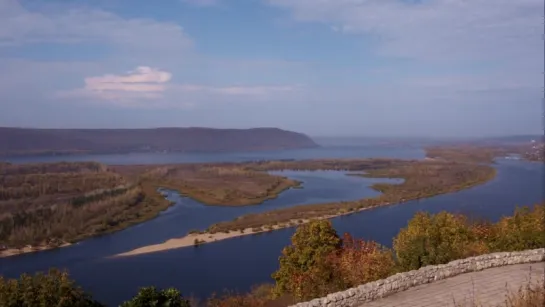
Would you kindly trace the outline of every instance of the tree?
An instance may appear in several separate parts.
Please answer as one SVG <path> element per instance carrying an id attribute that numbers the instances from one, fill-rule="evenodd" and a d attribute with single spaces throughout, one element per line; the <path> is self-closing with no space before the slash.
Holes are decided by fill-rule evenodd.
<path id="1" fill-rule="evenodd" d="M 488 241 L 491 250 L 498 251 L 517 251 L 521 250 L 541 248 L 545 247 L 545 205 L 537 205 L 531 209 L 527 207 L 517 208 L 513 216 L 508 217 L 504 217 L 492 227 L 492 233 Z"/>
<path id="2" fill-rule="evenodd" d="M 398 235 L 394 238 L 394 248 L 399 265 L 404 270 L 412 270 L 429 265 L 443 264 L 456 259 L 460 259 L 467 255 L 468 248 L 476 240 L 465 217 L 445 212 L 441 212 L 435 215 L 431 215 L 428 213 L 418 213 L 409 221 L 408 226 L 400 231 Z"/>
<path id="3" fill-rule="evenodd" d="M 392 251 L 372 241 L 366 241 L 359 239 L 354 239 L 350 234 L 344 234 L 342 241 L 342 249 L 337 253 L 332 254 L 329 259 L 330 265 L 334 268 L 338 286 L 341 285 L 342 289 L 353 287 L 373 281 L 385 278 L 393 274 L 395 270 L 395 262 Z"/>
<path id="4" fill-rule="evenodd" d="M 99 307 L 104 306 L 95 301 L 79 287 L 75 285 L 73 281 L 69 279 L 68 273 L 59 271 L 55 269 L 51 269 L 47 274 L 38 273 L 33 276 L 24 274 L 18 279 L 12 279 L 6 280 L 0 276 L 0 306 L 7 307 L 31 307 L 36 306 L 59 307 Z"/>
<path id="5" fill-rule="evenodd" d="M 324 220 L 310 222 L 299 227 L 291 239 L 291 245 L 284 248 L 280 257 L 280 267 L 272 276 L 276 283 L 274 293 L 277 297 L 287 293 L 291 294 L 299 298 L 307 298 L 302 293 L 303 284 L 309 285 L 303 282 L 311 276 L 316 279 L 326 282 L 332 277 L 332 272 L 329 271 L 325 261 L 326 257 L 339 249 L 341 245 L 341 241 L 339 237 L 329 221 Z"/>
<path id="6" fill-rule="evenodd" d="M 181 295 L 180 291 L 174 288 L 170 288 L 165 290 L 159 290 L 154 287 L 145 287 L 140 289 L 137 295 L 129 301 L 123 303 L 120 307 L 190 307 L 190 302 Z"/>

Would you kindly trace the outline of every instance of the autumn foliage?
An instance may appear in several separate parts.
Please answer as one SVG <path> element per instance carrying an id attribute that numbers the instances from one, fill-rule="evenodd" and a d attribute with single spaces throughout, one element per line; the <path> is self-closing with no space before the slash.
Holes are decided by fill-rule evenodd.
<path id="1" fill-rule="evenodd" d="M 294 235 L 292 239 L 292 245 L 285 248 L 281 257 L 279 270 L 273 274 L 276 284 L 275 294 L 278 296 L 288 293 L 299 300 L 309 299 L 378 279 L 386 277 L 392 273 L 395 263 L 391 251 L 374 242 L 368 242 L 352 238 L 349 234 L 345 234 L 342 239 L 339 238 L 329 221 L 321 220 L 301 226 Z"/>
<path id="2" fill-rule="evenodd" d="M 516 210 L 513 216 L 505 217 L 496 223 L 471 221 L 466 216 L 443 212 L 434 215 L 427 213 L 417 213 L 393 240 L 393 250 L 384 247 L 375 242 L 356 239 L 346 233 L 341 240 L 328 221 L 315 221 L 299 227 L 292 239 L 292 244 L 284 249 L 281 257 L 279 270 L 273 274 L 276 284 L 275 292 L 276 296 L 289 294 L 299 301 L 309 300 L 390 276 L 396 272 L 414 270 L 429 265 L 444 264 L 454 260 L 498 251 L 513 251 L 545 247 L 545 206 L 541 204 L 531 208 L 521 208 Z"/>
<path id="3" fill-rule="evenodd" d="M 70 307 L 99 307 L 103 305 L 91 299 L 91 297 L 82 290 L 69 278 L 67 273 L 52 269 L 46 274 L 39 273 L 33 276 L 24 274 L 18 279 L 11 279 L 7 280 L 0 277 L 0 306 L 6 307 L 35 306 Z"/>
<path id="4" fill-rule="evenodd" d="M 321 289 L 322 280 L 326 282 L 331 279 L 331 273 L 328 269 L 325 259 L 331 254 L 338 251 L 341 246 L 341 240 L 332 226 L 330 221 L 326 220 L 321 220 L 308 223 L 299 227 L 291 239 L 292 244 L 284 248 L 280 260 L 280 269 L 271 275 L 276 282 L 275 294 L 279 296 L 287 292 L 297 297 L 308 297 L 307 291 L 314 293 L 313 289 L 309 289 L 309 283 L 317 285 L 315 287 Z"/>
<path id="5" fill-rule="evenodd" d="M 349 288 L 372 281 L 384 278 L 390 275 L 394 272 L 395 263 L 392 251 L 372 241 L 367 241 L 353 238 L 350 234 L 346 233 L 342 240 L 343 245 L 339 252 L 331 255 L 329 259 L 330 264 L 335 271 L 335 274 L 344 288 Z"/>

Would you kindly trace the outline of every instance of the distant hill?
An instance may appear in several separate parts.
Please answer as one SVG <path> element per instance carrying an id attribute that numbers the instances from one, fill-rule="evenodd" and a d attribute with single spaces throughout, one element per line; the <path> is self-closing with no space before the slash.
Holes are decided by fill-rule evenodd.
<path id="1" fill-rule="evenodd" d="M 44 129 L 6 128 L 0 127 L 0 155 L 63 154 L 90 153 L 164 152 L 222 152 L 275 150 L 319 147 L 314 141 L 304 134 L 273 128 L 231 129 L 196 128 L 165 128 L 143 129 Z"/>

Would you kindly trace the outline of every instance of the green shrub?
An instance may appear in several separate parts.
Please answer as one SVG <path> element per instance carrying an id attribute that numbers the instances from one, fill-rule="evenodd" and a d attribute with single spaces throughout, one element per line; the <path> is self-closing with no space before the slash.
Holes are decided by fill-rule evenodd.
<path id="1" fill-rule="evenodd" d="M 467 247 L 471 245 L 476 240 L 465 217 L 445 212 L 442 212 L 432 216 L 428 213 L 417 213 L 409 222 L 407 227 L 401 230 L 395 238 L 393 244 L 398 263 L 401 269 L 406 271 L 417 269 L 423 266 L 442 264 L 467 256 Z"/>
<path id="2" fill-rule="evenodd" d="M 190 307 L 190 302 L 182 296 L 180 292 L 177 289 L 171 288 L 163 290 L 159 290 L 154 287 L 145 287 L 140 289 L 136 296 L 129 301 L 123 303 L 120 307 Z"/>
<path id="3" fill-rule="evenodd" d="M 73 281 L 69 279 L 68 273 L 59 271 L 55 269 L 51 269 L 47 274 L 38 273 L 33 276 L 24 274 L 18 279 L 5 279 L 0 276 L 0 306 L 5 307 L 31 307 L 35 306 L 74 307 L 101 307 L 103 305 L 95 301 L 79 287 L 75 285 Z"/>
<path id="4" fill-rule="evenodd" d="M 537 205 L 532 208 L 525 207 L 516 209 L 513 216 L 503 218 L 497 223 L 493 225 L 490 237 L 488 239 L 488 245 L 492 251 L 519 251 L 528 249 L 545 248 L 545 205 Z"/>

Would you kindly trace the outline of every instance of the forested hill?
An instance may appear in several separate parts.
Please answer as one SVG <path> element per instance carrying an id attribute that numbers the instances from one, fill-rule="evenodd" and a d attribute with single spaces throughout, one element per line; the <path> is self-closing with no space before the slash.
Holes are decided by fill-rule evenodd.
<path id="1" fill-rule="evenodd" d="M 143 129 L 46 129 L 4 128 L 0 127 L 0 155 L 54 154 L 59 153 L 116 153 L 139 152 L 222 152 L 271 150 L 309 148 L 318 146 L 312 139 L 303 134 L 275 128 L 229 129 L 197 128 L 165 128 Z"/>

